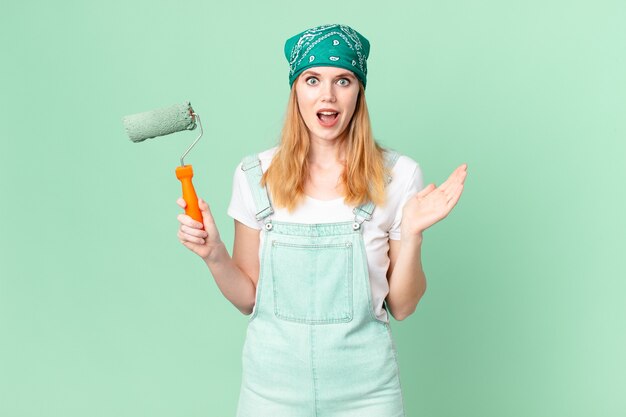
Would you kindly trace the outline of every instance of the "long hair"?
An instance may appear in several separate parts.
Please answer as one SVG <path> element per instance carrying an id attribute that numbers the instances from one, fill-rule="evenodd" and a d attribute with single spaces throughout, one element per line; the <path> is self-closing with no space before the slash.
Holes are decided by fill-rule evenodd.
<path id="1" fill-rule="evenodd" d="M 371 124 L 362 83 L 359 80 L 359 92 L 354 113 L 340 140 L 340 144 L 345 150 L 344 168 L 340 180 L 342 186 L 344 201 L 347 205 L 357 206 L 371 200 L 377 206 L 385 203 L 385 179 L 388 174 L 384 162 L 383 149 L 372 136 Z M 263 175 L 261 181 L 261 186 L 267 186 L 271 194 L 272 202 L 276 207 L 286 207 L 291 213 L 305 196 L 304 187 L 309 171 L 307 156 L 310 148 L 310 140 L 307 127 L 300 113 L 295 88 L 297 80 L 293 84 L 289 97 L 280 143 L 269 167 Z"/>

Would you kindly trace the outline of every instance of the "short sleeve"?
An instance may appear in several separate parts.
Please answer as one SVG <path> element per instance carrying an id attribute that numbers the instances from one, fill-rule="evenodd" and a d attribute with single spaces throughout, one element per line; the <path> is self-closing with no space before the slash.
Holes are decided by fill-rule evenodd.
<path id="1" fill-rule="evenodd" d="M 409 199 L 424 188 L 423 179 L 423 175 L 420 166 L 416 163 L 411 176 L 406 185 L 398 206 L 396 212 L 394 220 L 389 231 L 389 238 L 393 240 L 400 240 L 401 236 L 400 228 L 402 216 L 402 211 L 405 204 Z"/>
<path id="2" fill-rule="evenodd" d="M 262 228 L 256 218 L 256 210 L 253 197 L 251 193 L 245 173 L 241 168 L 242 164 L 239 163 L 233 176 L 232 194 L 230 202 L 227 210 L 227 214 L 234 219 L 239 221 L 249 227 L 259 230 Z"/>

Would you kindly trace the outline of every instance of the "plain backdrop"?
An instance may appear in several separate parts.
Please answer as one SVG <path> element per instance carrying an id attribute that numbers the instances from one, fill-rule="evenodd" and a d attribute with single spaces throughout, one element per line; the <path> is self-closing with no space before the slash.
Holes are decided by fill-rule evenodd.
<path id="1" fill-rule="evenodd" d="M 211 206 L 227 248 L 232 248 L 233 220 L 226 215 L 234 169 L 244 155 L 276 145 L 289 92 L 284 40 L 308 27 L 328 23 L 348 23 L 371 41 L 367 96 L 375 136 L 381 144 L 413 157 L 423 169 L 425 183 L 441 184 L 461 162 L 469 165 L 464 193 L 449 217 L 425 231 L 422 257 L 429 287 L 414 314 L 402 322 L 392 320 L 408 417 L 616 417 L 626 415 L 625 197 L 626 77 L 626 3 L 617 0 L 557 1 L 233 1 L 3 1 L 0 11 L 0 416 L 7 417 L 233 416 L 239 391 L 241 350 L 248 320 L 222 296 L 204 263 L 177 240 L 180 186 L 173 169 L 198 132 L 183 132 L 134 144 L 124 134 L 121 117 L 189 100 L 203 119 L 204 136 L 185 161 L 194 166 L 196 190 Z"/>

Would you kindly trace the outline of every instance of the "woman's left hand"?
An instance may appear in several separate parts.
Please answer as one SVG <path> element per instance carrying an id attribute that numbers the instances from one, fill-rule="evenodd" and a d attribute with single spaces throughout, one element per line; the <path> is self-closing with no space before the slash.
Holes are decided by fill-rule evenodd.
<path id="1" fill-rule="evenodd" d="M 421 235 L 422 232 L 437 222 L 445 218 L 456 204 L 463 190 L 464 183 L 467 173 L 467 164 L 463 164 L 456 168 L 446 181 L 437 188 L 433 182 L 407 201 L 403 208 L 401 231 L 402 236 L 412 236 Z"/>

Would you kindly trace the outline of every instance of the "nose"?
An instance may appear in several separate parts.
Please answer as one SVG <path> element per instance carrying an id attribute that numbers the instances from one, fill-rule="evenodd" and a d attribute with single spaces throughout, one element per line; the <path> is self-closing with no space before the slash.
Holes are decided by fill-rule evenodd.
<path id="1" fill-rule="evenodd" d="M 334 89 L 334 85 L 331 83 L 325 83 L 321 90 L 321 101 L 324 102 L 335 102 L 336 98 Z"/>

